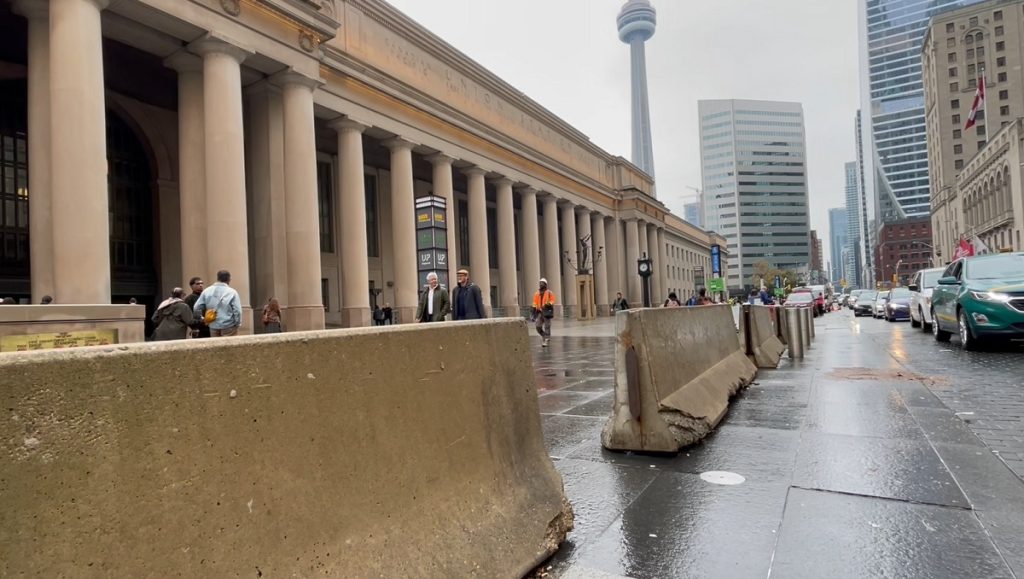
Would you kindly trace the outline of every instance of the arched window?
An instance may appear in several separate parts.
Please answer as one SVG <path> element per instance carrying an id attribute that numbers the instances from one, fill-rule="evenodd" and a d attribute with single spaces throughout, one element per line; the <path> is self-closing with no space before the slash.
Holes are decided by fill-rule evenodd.
<path id="1" fill-rule="evenodd" d="M 149 156 L 135 132 L 114 110 L 107 110 L 107 148 L 108 166 L 111 269 L 114 294 L 139 297 L 156 294 L 155 250 L 154 233 L 156 225 L 153 203 L 154 184 Z"/>

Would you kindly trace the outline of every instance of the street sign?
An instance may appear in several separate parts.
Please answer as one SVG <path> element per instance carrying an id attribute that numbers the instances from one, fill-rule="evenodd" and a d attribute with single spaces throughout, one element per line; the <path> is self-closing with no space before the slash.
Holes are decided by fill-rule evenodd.
<path id="1" fill-rule="evenodd" d="M 426 276 L 433 271 L 438 275 L 439 283 L 448 286 L 448 271 L 447 224 L 446 215 L 447 199 L 434 196 L 428 196 L 416 199 L 415 210 L 417 234 L 416 239 L 418 262 L 417 270 L 421 288 L 426 282 Z"/>
<path id="2" fill-rule="evenodd" d="M 848 285 L 848 283 L 846 279 L 845 278 L 840 280 L 840 284 L 843 289 L 845 289 Z"/>
<path id="3" fill-rule="evenodd" d="M 707 281 L 707 289 L 713 293 L 725 292 L 725 286 L 724 279 L 716 277 L 717 278 L 712 278 Z"/>
<path id="4" fill-rule="evenodd" d="M 777 297 L 784 297 L 785 293 L 785 292 L 784 288 L 780 287 L 776 287 L 774 290 L 774 295 Z"/>

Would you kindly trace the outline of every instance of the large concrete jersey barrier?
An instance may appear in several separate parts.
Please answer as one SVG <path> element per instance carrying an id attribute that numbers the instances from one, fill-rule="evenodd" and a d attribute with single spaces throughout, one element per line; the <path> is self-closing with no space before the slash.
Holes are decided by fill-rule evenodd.
<path id="1" fill-rule="evenodd" d="M 727 411 L 730 397 L 752 381 L 757 371 L 740 347 L 730 308 L 726 305 L 692 307 L 639 309 L 616 313 L 615 392 L 612 415 L 602 432 L 602 443 L 607 449 L 655 452 L 674 452 L 705 437 L 720 421 Z"/>
<path id="2" fill-rule="evenodd" d="M 758 368 L 777 368 L 782 356 L 785 351 L 785 346 L 777 336 L 778 332 L 773 317 L 773 309 L 767 306 L 751 305 L 745 305 L 741 308 L 739 324 L 740 343 L 746 354 Z"/>
<path id="3" fill-rule="evenodd" d="M 560 478 L 545 449 L 525 323 L 510 320 L 334 331 L 0 355 L 0 446 L 0 577 L 520 577 L 553 553 L 573 523 Z"/>

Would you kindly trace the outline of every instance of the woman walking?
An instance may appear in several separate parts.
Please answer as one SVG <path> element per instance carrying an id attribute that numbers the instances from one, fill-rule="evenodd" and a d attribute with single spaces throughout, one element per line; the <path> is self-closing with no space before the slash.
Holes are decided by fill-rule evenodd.
<path id="1" fill-rule="evenodd" d="M 184 291 L 180 288 L 174 288 L 170 298 L 162 302 L 154 313 L 151 319 L 156 326 L 152 336 L 153 341 L 165 341 L 182 339 L 186 338 L 193 320 L 192 309 L 183 301 Z"/>

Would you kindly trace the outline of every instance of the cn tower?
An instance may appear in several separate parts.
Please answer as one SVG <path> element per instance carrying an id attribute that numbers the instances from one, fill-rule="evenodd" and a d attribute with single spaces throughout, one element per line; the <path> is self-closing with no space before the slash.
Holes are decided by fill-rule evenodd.
<path id="1" fill-rule="evenodd" d="M 630 45 L 631 59 L 632 129 L 632 162 L 651 176 L 655 174 L 646 69 L 645 42 L 654 35 L 656 24 L 656 12 L 649 0 L 630 0 L 623 7 L 617 19 L 618 30 L 620 40 Z"/>

